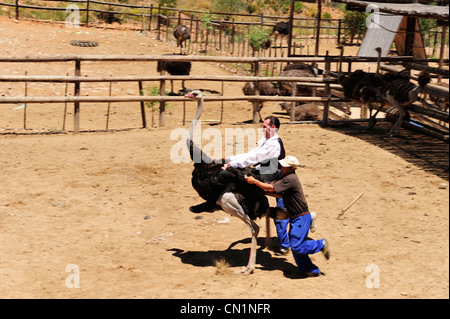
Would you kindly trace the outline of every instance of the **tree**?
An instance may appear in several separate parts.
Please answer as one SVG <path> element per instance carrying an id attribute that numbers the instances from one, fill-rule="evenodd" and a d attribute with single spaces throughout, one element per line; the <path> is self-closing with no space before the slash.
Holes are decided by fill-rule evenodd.
<path id="1" fill-rule="evenodd" d="M 346 24 L 348 28 L 345 29 L 345 33 L 350 35 L 350 42 L 353 43 L 353 38 L 354 40 L 355 35 L 363 33 L 367 28 L 366 23 L 366 19 L 368 15 L 367 13 L 361 12 L 352 11 L 348 10 L 344 10 L 344 16 L 343 20 L 344 24 Z"/>
<path id="2" fill-rule="evenodd" d="M 255 52 L 255 51 L 259 51 L 261 48 L 264 42 L 266 42 L 269 38 L 270 32 L 265 29 L 266 28 L 257 27 L 253 27 L 250 29 L 249 36 L 249 43 L 253 51 L 253 56 Z"/>

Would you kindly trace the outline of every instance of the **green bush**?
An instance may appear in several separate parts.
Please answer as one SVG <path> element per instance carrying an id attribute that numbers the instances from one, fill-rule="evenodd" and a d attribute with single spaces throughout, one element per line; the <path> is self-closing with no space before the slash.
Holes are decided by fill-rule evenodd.
<path id="1" fill-rule="evenodd" d="M 270 33 L 266 28 L 258 27 L 253 27 L 250 29 L 249 36 L 249 43 L 251 47 L 254 51 L 256 51 L 260 50 L 263 43 L 267 40 Z"/>

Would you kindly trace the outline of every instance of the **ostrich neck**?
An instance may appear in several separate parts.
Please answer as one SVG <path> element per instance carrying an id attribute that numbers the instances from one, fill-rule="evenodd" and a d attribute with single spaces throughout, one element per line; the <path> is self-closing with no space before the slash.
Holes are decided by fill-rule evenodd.
<path id="1" fill-rule="evenodd" d="M 189 128 L 188 135 L 188 140 L 193 138 L 193 133 L 199 119 L 200 119 L 203 110 L 204 104 L 204 100 L 202 96 L 198 101 L 198 104 L 197 109 L 191 124 Z"/>

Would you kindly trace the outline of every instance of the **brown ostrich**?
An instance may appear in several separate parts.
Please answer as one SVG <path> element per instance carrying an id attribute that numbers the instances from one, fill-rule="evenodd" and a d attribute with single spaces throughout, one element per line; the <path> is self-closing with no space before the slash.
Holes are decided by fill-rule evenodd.
<path id="1" fill-rule="evenodd" d="M 310 65 L 303 63 L 293 63 L 295 64 L 290 64 L 285 67 L 279 77 L 316 77 L 319 73 L 318 69 Z M 286 96 L 292 95 L 292 82 L 280 82 L 280 94 Z M 313 93 L 313 88 L 307 86 L 297 85 L 297 95 L 311 96 Z"/>
<path id="2" fill-rule="evenodd" d="M 323 112 L 320 110 L 319 106 L 315 103 L 307 103 L 303 104 L 297 103 L 295 107 L 295 120 L 298 121 L 311 121 L 320 120 L 322 116 Z M 286 103 L 284 102 L 280 104 L 282 109 L 285 110 L 288 115 L 291 115 L 292 103 Z"/>
<path id="3" fill-rule="evenodd" d="M 177 42 L 177 47 L 180 47 L 180 53 L 183 53 L 183 42 L 184 42 L 190 39 L 191 35 L 191 32 L 189 28 L 181 24 L 178 24 L 174 29 L 173 34 Z"/>
<path id="4" fill-rule="evenodd" d="M 246 82 L 243 88 L 243 93 L 247 96 L 251 96 L 255 95 L 257 88 L 259 92 L 259 95 L 266 96 L 273 96 L 278 95 L 277 85 L 270 82 L 261 82 L 257 83 L 253 82 Z M 262 119 L 260 112 L 263 106 L 264 102 L 259 101 L 257 102 L 253 102 L 254 111 L 255 117 L 253 120 L 254 123 L 259 123 Z"/>

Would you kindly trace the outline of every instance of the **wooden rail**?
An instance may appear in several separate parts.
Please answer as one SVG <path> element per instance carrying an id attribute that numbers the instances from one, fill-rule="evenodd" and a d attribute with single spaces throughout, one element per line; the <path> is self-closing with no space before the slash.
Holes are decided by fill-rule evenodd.
<path id="1" fill-rule="evenodd" d="M 290 102 L 294 105 L 298 102 L 320 102 L 324 104 L 324 112 L 321 123 L 327 125 L 329 118 L 329 107 L 331 102 L 346 101 L 342 98 L 334 97 L 332 90 L 340 89 L 340 84 L 335 84 L 336 78 L 331 77 L 330 63 L 341 61 L 345 63 L 360 62 L 375 62 L 377 58 L 348 56 L 340 57 L 335 56 L 309 57 L 223 57 L 186 55 L 182 56 L 160 55 L 64 55 L 60 56 L 16 56 L 10 57 L 0 56 L 0 63 L 36 63 L 75 62 L 75 76 L 42 76 L 0 75 L 0 82 L 13 82 L 20 83 L 39 82 L 74 83 L 74 96 L 53 96 L 31 97 L 26 96 L 0 97 L 0 104 L 21 103 L 27 104 L 32 103 L 74 103 L 74 133 L 79 132 L 80 119 L 79 114 L 81 103 L 141 102 L 142 126 L 146 126 L 144 102 L 160 102 L 160 126 L 164 126 L 165 108 L 165 102 L 172 102 L 188 101 L 184 97 L 165 96 L 165 82 L 172 80 L 197 81 L 246 82 L 292 82 L 293 88 L 297 88 L 295 83 L 313 87 L 321 87 L 324 93 L 324 97 L 290 96 L 260 96 L 258 92 L 251 96 L 205 96 L 205 101 L 250 101 L 254 103 L 254 117 L 257 112 L 256 106 L 258 102 L 272 102 L 279 101 Z M 199 75 L 177 76 L 162 75 L 146 76 L 95 76 L 89 77 L 81 75 L 82 62 L 95 62 L 102 63 L 115 61 L 125 62 L 145 62 L 168 61 L 232 63 L 247 63 L 253 65 L 253 76 L 209 76 Z M 137 82 L 142 93 L 142 83 L 152 81 L 160 82 L 160 96 L 110 96 L 81 96 L 80 83 L 119 82 Z M 265 77 L 259 76 L 259 64 L 267 61 L 284 62 L 290 63 L 303 62 L 324 63 L 325 67 L 324 77 Z M 420 109 L 420 106 L 416 111 L 443 121 L 448 117 L 448 113 L 436 110 Z M 401 63 L 406 60 L 413 61 L 413 57 L 387 57 L 380 60 L 387 62 Z M 291 122 L 294 123 L 295 115 L 292 111 L 291 116 Z M 445 91 L 442 87 L 437 89 Z"/>
<path id="2" fill-rule="evenodd" d="M 0 62 L 54 62 L 87 61 L 94 62 L 98 61 L 105 62 L 115 62 L 120 61 L 124 62 L 128 61 L 137 62 L 164 61 L 195 62 L 242 63 L 286 62 L 293 63 L 310 62 L 318 63 L 327 61 L 330 62 L 377 62 L 377 57 L 345 56 L 341 57 L 337 56 L 317 57 L 237 57 L 215 56 L 187 55 L 174 55 L 170 56 L 166 55 L 72 55 L 50 56 L 0 56 Z M 415 59 L 411 56 L 391 56 L 389 57 L 381 57 L 380 62 L 401 62 Z"/>

